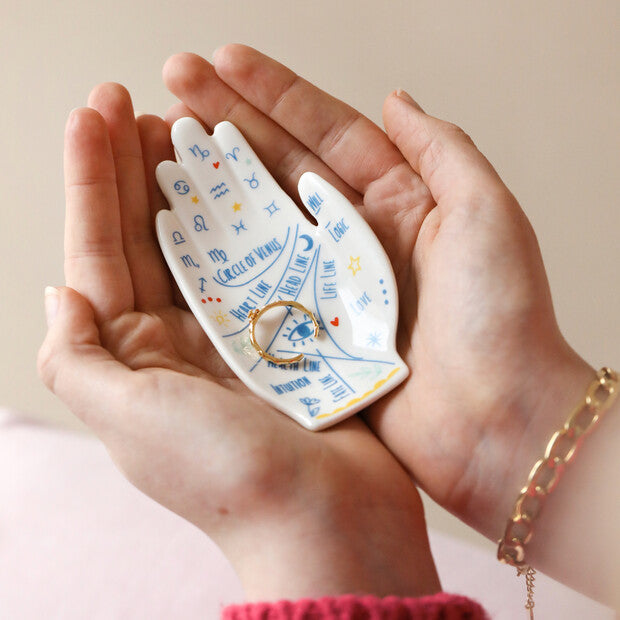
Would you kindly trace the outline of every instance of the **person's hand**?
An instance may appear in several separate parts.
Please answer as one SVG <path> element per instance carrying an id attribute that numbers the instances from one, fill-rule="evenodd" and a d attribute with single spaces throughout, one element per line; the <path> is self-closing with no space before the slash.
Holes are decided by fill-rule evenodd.
<path id="1" fill-rule="evenodd" d="M 407 382 L 368 409 L 365 418 L 426 491 L 443 506 L 490 537 L 498 538 L 531 465 L 539 458 L 550 435 L 563 421 L 594 373 L 566 344 L 557 326 L 541 257 L 533 231 L 516 201 L 468 137 L 459 128 L 428 116 L 404 94 L 388 96 L 383 112 L 387 134 L 355 110 L 323 92 L 278 63 L 245 46 L 233 45 L 217 50 L 212 64 L 193 54 L 175 55 L 164 66 L 164 79 L 169 89 L 182 101 L 168 112 L 169 123 L 181 116 L 194 115 L 210 127 L 225 119 L 236 123 L 280 184 L 294 197 L 297 180 L 304 171 L 313 170 L 331 182 L 355 204 L 381 240 L 393 264 L 400 293 L 399 351 L 412 371 Z"/>
<path id="2" fill-rule="evenodd" d="M 317 596 L 350 592 L 412 595 L 436 592 L 439 587 L 427 540 L 420 499 L 402 468 L 358 417 L 322 434 L 310 433 L 251 394 L 223 363 L 191 313 L 175 305 L 175 293 L 154 236 L 153 217 L 166 204 L 156 185 L 155 164 L 172 156 L 169 128 L 163 120 L 150 115 L 135 119 L 129 94 L 119 85 L 107 84 L 94 89 L 88 107 L 72 112 L 66 128 L 65 153 L 66 199 L 65 273 L 68 287 L 49 290 L 46 299 L 50 329 L 38 357 L 41 378 L 103 441 L 116 464 L 139 489 L 203 529 L 221 546 L 238 572 L 250 598 Z"/>

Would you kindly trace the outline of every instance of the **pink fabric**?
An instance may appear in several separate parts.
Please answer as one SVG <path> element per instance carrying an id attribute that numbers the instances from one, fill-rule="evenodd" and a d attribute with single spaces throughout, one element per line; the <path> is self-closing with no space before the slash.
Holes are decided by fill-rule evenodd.
<path id="1" fill-rule="evenodd" d="M 468 598 L 444 593 L 419 598 L 404 598 L 392 597 L 380 598 L 373 596 L 353 596 L 327 597 L 315 600 L 307 599 L 296 601 L 282 601 L 271 603 L 255 603 L 230 606 L 223 611 L 223 620 L 486 620 L 488 617 L 480 605 Z"/>
<path id="2" fill-rule="evenodd" d="M 112 619 L 153 620 L 219 620 L 223 606 L 242 603 L 245 597 L 236 575 L 217 547 L 199 530 L 141 494 L 114 468 L 104 447 L 92 437 L 28 422 L 0 406 L 0 620 L 108 620 Z M 489 542 L 487 550 L 431 530 L 431 545 L 444 590 L 466 594 L 480 601 L 494 620 L 522 620 L 525 616 L 525 587 L 512 568 L 497 564 L 494 545 Z M 614 612 L 538 574 L 536 580 L 536 617 L 569 620 L 615 620 Z"/>
<path id="3" fill-rule="evenodd" d="M 88 435 L 59 430 L 5 415 L 0 408 L 0 620 L 168 620 L 175 617 L 184 620 L 218 620 L 223 606 L 245 600 L 241 584 L 227 560 L 211 540 L 195 527 L 136 490 L 115 468 L 102 444 Z"/>

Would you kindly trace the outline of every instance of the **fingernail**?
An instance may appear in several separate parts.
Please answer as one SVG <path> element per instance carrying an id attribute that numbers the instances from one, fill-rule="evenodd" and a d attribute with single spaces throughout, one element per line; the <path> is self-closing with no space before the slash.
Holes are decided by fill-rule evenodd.
<path id="1" fill-rule="evenodd" d="M 67 123 L 66 121 L 67 126 L 70 126 L 71 122 L 72 124 L 74 120 L 74 116 L 76 112 L 79 108 L 77 107 L 73 107 L 75 108 L 71 109 L 67 117 Z"/>
<path id="2" fill-rule="evenodd" d="M 73 118 L 75 114 L 84 109 L 84 107 L 82 106 L 78 106 L 73 108 L 72 108 L 69 113 L 67 118 L 69 119 Z"/>
<path id="3" fill-rule="evenodd" d="M 223 46 L 220 46 L 214 50 L 211 56 L 212 61 L 216 61 L 216 57 Z"/>
<path id="4" fill-rule="evenodd" d="M 417 109 L 422 110 L 421 106 L 404 90 L 403 89 L 399 89 L 395 92 L 396 96 L 417 108 Z"/>
<path id="5" fill-rule="evenodd" d="M 45 289 L 45 310 L 47 326 L 51 327 L 57 315 L 59 303 L 59 290 L 56 288 L 48 285 Z"/>
<path id="6" fill-rule="evenodd" d="M 66 123 L 65 130 L 68 131 L 73 131 L 79 125 L 81 117 L 80 112 L 84 109 L 81 107 L 75 107 L 69 112 Z"/>

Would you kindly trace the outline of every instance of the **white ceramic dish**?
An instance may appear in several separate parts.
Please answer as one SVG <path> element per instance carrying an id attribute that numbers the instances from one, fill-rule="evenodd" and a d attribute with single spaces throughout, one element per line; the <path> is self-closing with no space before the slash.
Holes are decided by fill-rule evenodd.
<path id="1" fill-rule="evenodd" d="M 157 231 L 161 249 L 187 303 L 225 361 L 252 391 L 310 430 L 326 428 L 366 407 L 404 380 L 410 372 L 395 350 L 395 336 L 398 314 L 397 290 L 390 262 L 370 227 L 343 195 L 314 173 L 304 173 L 299 180 L 299 193 L 303 203 L 319 224 L 314 225 L 279 187 L 238 130 L 229 121 L 218 124 L 210 137 L 196 120 L 186 117 L 173 124 L 172 135 L 178 162 L 161 162 L 156 177 L 172 209 L 158 212 Z M 315 338 L 311 318 L 294 307 L 281 307 L 268 310 L 255 325 L 256 338 L 267 352 L 280 359 L 304 355 L 298 363 L 277 365 L 261 357 L 250 342 L 248 312 L 279 300 L 295 300 L 314 314 L 321 328 Z"/>

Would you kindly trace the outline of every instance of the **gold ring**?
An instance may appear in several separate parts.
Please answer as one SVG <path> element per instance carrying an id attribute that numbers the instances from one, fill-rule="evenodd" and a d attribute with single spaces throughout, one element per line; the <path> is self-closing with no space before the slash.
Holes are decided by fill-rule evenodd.
<path id="1" fill-rule="evenodd" d="M 305 356 L 301 353 L 291 358 L 276 358 L 265 351 L 258 343 L 255 336 L 255 326 L 262 314 L 275 307 L 286 306 L 290 306 L 295 308 L 310 317 L 314 325 L 314 337 L 318 336 L 320 327 L 318 322 L 313 313 L 301 304 L 295 301 L 280 300 L 266 305 L 259 309 L 253 309 L 248 312 L 249 326 L 249 335 L 251 343 L 261 357 L 277 365 L 291 364 L 299 361 Z"/>

